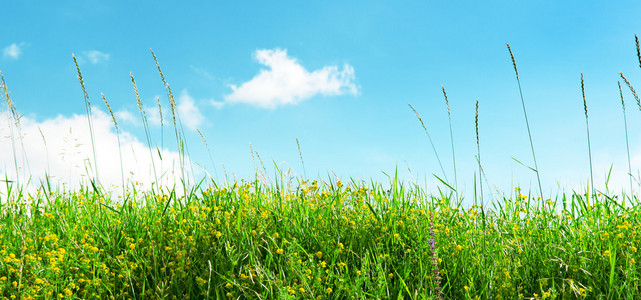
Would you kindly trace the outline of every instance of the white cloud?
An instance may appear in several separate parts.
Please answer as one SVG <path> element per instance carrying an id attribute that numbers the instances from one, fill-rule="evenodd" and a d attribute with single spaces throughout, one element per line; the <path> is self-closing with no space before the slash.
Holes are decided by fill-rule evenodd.
<path id="1" fill-rule="evenodd" d="M 12 59 L 17 60 L 22 53 L 22 46 L 24 46 L 24 42 L 19 44 L 13 43 L 3 49 L 3 57 Z"/>
<path id="2" fill-rule="evenodd" d="M 53 185 L 59 184 L 74 188 L 78 187 L 80 183 L 88 184 L 88 178 L 93 176 L 94 158 L 86 115 L 59 116 L 41 121 L 24 116 L 20 119 L 22 140 L 16 139 L 16 149 L 18 165 L 18 177 L 23 185 L 30 176 L 32 185 L 38 185 L 47 173 Z M 93 109 L 93 126 L 100 183 L 107 188 L 121 184 L 120 158 L 118 144 L 111 117 L 101 110 Z M 139 181 L 148 188 L 155 179 L 149 148 L 130 133 L 121 129 L 120 136 L 125 182 Z M 161 160 L 154 145 L 152 153 L 160 184 L 166 186 L 180 185 L 180 161 L 178 152 L 160 148 Z M 0 149 L 10 149 L 6 151 L 0 151 L 0 178 L 16 179 L 9 122 L 9 115 L 4 111 L 0 116 Z M 187 164 L 190 158 L 186 158 Z"/>
<path id="3" fill-rule="evenodd" d="M 287 50 L 277 49 L 270 50 L 262 49 L 255 52 L 254 57 L 261 64 L 267 66 L 269 70 L 263 69 L 255 77 L 239 86 L 231 85 L 233 92 L 225 97 L 226 101 L 230 102 L 247 103 L 267 108 L 274 108 L 279 105 L 295 104 L 318 94 L 327 95 L 358 94 L 358 89 L 355 82 L 354 68 L 346 63 L 340 72 L 338 66 L 326 66 L 321 69 L 310 72 L 300 65 L 296 59 L 287 55 Z"/>
<path id="4" fill-rule="evenodd" d="M 105 53 L 95 50 L 90 50 L 92 51 L 87 51 L 83 52 L 85 58 L 92 64 L 97 64 L 103 62 L 105 62 L 109 60 L 110 54 Z"/>
<path id="5" fill-rule="evenodd" d="M 217 101 L 213 99 L 210 99 L 209 101 L 210 105 L 211 105 L 216 108 L 219 109 L 223 107 L 225 103 L 226 102 L 221 101 Z"/>
<path id="6" fill-rule="evenodd" d="M 194 100 L 188 93 L 186 90 L 183 90 L 181 95 L 178 100 L 177 107 L 178 112 L 181 122 L 185 125 L 190 129 L 195 130 L 204 120 L 204 116 L 200 113 L 199 108 L 195 105 Z"/>
<path id="7" fill-rule="evenodd" d="M 118 122 L 125 122 L 133 124 L 137 124 L 137 120 L 136 118 L 130 111 L 126 110 L 120 110 L 116 112 L 115 111 L 115 116 Z"/>

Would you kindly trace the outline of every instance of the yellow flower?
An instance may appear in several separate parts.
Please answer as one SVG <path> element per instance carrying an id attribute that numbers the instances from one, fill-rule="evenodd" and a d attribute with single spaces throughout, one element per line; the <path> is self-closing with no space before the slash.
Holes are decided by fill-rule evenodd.
<path id="1" fill-rule="evenodd" d="M 636 253 L 637 252 L 637 248 L 633 246 L 630 248 L 631 251 Z"/>
<path id="2" fill-rule="evenodd" d="M 388 276 L 390 279 L 393 278 L 394 274 L 393 273 L 389 273 Z"/>
<path id="3" fill-rule="evenodd" d="M 319 250 L 316 254 L 315 253 L 316 257 L 320 259 L 321 257 L 322 259 L 323 253 L 320 251 Z"/>
<path id="4" fill-rule="evenodd" d="M 605 250 L 603 254 L 603 256 L 607 256 L 606 257 L 610 255 L 610 251 L 609 250 Z"/>
<path id="5" fill-rule="evenodd" d="M 229 289 L 230 288 L 232 288 L 232 284 L 230 283 L 228 283 L 224 286 Z"/>
<path id="6" fill-rule="evenodd" d="M 633 259 L 635 258 L 631 258 L 630 260 L 630 264 L 634 264 L 637 262 Z"/>
<path id="7" fill-rule="evenodd" d="M 326 291 L 327 294 L 331 293 L 333 290 L 331 288 L 327 288 Z"/>
<path id="8" fill-rule="evenodd" d="M 283 254 L 284 250 L 279 248 L 279 249 L 276 250 L 276 253 L 279 254 Z"/>
<path id="9" fill-rule="evenodd" d="M 460 245 L 457 245 L 456 247 L 456 251 L 460 251 L 464 248 Z"/>

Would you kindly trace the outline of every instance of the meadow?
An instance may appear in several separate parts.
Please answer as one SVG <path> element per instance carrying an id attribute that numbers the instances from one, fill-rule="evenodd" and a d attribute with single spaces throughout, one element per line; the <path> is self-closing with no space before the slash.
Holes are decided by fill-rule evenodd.
<path id="1" fill-rule="evenodd" d="M 466 208 L 453 183 L 439 179 L 442 189 L 429 191 L 415 184 L 404 183 L 392 174 L 386 183 L 292 176 L 278 170 L 273 182 L 265 180 L 266 169 L 248 180 L 218 182 L 205 178 L 193 184 L 186 184 L 185 164 L 181 164 L 182 184 L 142 189 L 134 182 L 122 183 L 128 189 L 112 190 L 102 187 L 97 177 L 75 190 L 64 190 L 44 179 L 33 192 L 25 187 L 30 183 L 5 178 L 7 193 L 0 195 L 0 298 L 12 299 L 636 299 L 641 297 L 641 251 L 641 209 L 637 196 L 603 194 L 589 187 L 581 193 L 563 194 L 551 199 L 541 199 L 542 191 L 524 191 L 517 187 L 502 197 L 486 203 L 474 194 L 473 204 Z M 169 98 L 174 131 L 181 158 L 186 159 L 186 147 L 171 90 L 154 55 L 154 59 Z M 19 143 L 19 119 L 3 77 L 2 94 L 15 123 L 16 134 L 12 141 Z M 78 77 L 85 96 L 88 120 L 91 127 L 91 109 L 79 67 Z M 641 105 L 631 83 L 622 78 Z M 531 143 L 535 167 L 531 169 L 538 175 L 534 147 Z M 516 62 L 512 56 L 517 81 L 520 87 Z M 529 134 L 525 104 L 522 96 L 523 110 Z M 114 127 L 118 133 L 117 119 L 113 117 Z M 479 173 L 483 170 L 478 153 Z"/>

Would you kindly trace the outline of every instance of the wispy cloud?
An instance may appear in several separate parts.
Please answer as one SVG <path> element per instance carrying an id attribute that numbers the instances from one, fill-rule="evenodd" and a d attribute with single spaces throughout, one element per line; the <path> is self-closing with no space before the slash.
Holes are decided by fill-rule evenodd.
<path id="1" fill-rule="evenodd" d="M 217 109 L 221 109 L 224 106 L 225 102 L 221 101 L 217 101 L 213 99 L 210 99 L 209 101 L 210 105 L 211 105 Z"/>
<path id="2" fill-rule="evenodd" d="M 182 123 L 190 129 L 195 130 L 199 125 L 203 123 L 204 117 L 200 112 L 199 108 L 195 104 L 194 99 L 190 96 L 186 90 L 183 90 L 181 95 L 179 98 L 177 106 L 178 113 Z"/>
<path id="3" fill-rule="evenodd" d="M 197 67 L 192 65 L 190 65 L 190 69 L 197 74 L 202 76 L 209 80 L 215 80 L 216 78 L 216 77 L 206 70 L 202 68 Z"/>
<path id="4" fill-rule="evenodd" d="M 122 109 L 124 110 L 115 111 L 115 115 L 118 121 L 127 122 L 127 123 L 136 124 L 138 120 L 136 118 L 130 111 Z"/>
<path id="5" fill-rule="evenodd" d="M 254 57 L 261 64 L 270 68 L 261 70 L 255 77 L 239 86 L 229 85 L 233 92 L 225 97 L 226 101 L 234 103 L 247 103 L 266 108 L 274 108 L 279 105 L 296 104 L 304 100 L 319 94 L 327 96 L 334 95 L 350 94 L 354 95 L 358 94 L 358 88 L 355 82 L 354 68 L 348 64 L 344 64 L 343 69 L 339 70 L 338 66 L 333 65 L 309 72 L 294 58 L 287 56 L 287 50 L 279 49 L 262 49 L 255 52 Z"/>
<path id="6" fill-rule="evenodd" d="M 35 184 L 48 175 L 53 184 L 59 183 L 77 187 L 82 182 L 87 183 L 88 175 L 93 176 L 93 171 L 85 171 L 94 169 L 93 152 L 86 116 L 82 115 L 64 116 L 60 115 L 54 118 L 38 121 L 27 116 L 20 118 L 23 140 L 15 144 L 18 152 L 18 167 L 26 166 L 18 172 L 24 183 L 29 176 Z M 179 168 L 179 153 L 161 148 L 162 164 L 156 148 L 152 149 L 153 159 L 149 154 L 149 148 L 134 135 L 121 127 L 120 137 L 124 172 L 127 181 L 139 181 L 149 187 L 154 178 L 152 160 L 154 160 L 158 174 L 167 174 L 168 177 L 163 177 L 162 184 L 172 184 L 180 180 L 172 176 Z M 120 162 L 118 144 L 111 117 L 100 109 L 93 109 L 93 126 L 100 183 L 107 187 L 121 184 Z M 0 177 L 15 180 L 14 158 L 12 151 L 0 151 Z M 11 149 L 10 128 L 0 125 L 0 149 Z M 0 124 L 11 124 L 7 113 L 0 114 Z"/>
<path id="7" fill-rule="evenodd" d="M 92 51 L 85 51 L 83 52 L 83 56 L 92 64 L 96 64 L 108 61 L 110 57 L 110 54 L 104 53 L 100 51 L 94 50 L 90 50 Z"/>
<path id="8" fill-rule="evenodd" d="M 8 58 L 15 60 L 19 58 L 22 53 L 22 47 L 26 44 L 24 43 L 19 43 L 21 44 L 13 43 L 3 49 L 3 57 Z"/>

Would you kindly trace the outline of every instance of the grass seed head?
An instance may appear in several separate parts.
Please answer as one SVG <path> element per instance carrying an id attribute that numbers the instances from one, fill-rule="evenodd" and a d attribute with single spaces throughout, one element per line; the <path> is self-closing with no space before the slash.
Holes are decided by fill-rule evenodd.
<path id="1" fill-rule="evenodd" d="M 624 81 L 629 88 L 633 95 L 637 103 L 640 110 L 641 110 L 641 100 L 638 95 L 631 83 L 630 83 L 624 75 L 620 72 L 620 76 Z"/>
<path id="2" fill-rule="evenodd" d="M 112 119 L 113 123 L 114 123 L 114 127 L 118 130 L 118 127 L 116 119 L 114 114 L 106 98 L 102 92 L 101 95 L 101 96 L 104 102 L 107 107 Z"/>
<path id="3" fill-rule="evenodd" d="M 517 67 L 514 56 L 511 50 L 509 43 L 506 43 L 508 50 L 510 54 L 513 65 L 517 79 L 518 81 L 519 79 L 519 75 Z"/>
<path id="4" fill-rule="evenodd" d="M 587 104 L 585 96 L 584 83 L 583 73 L 581 73 L 581 87 L 583 102 L 584 106 L 584 110 L 586 118 L 587 120 L 588 116 L 588 113 Z"/>

